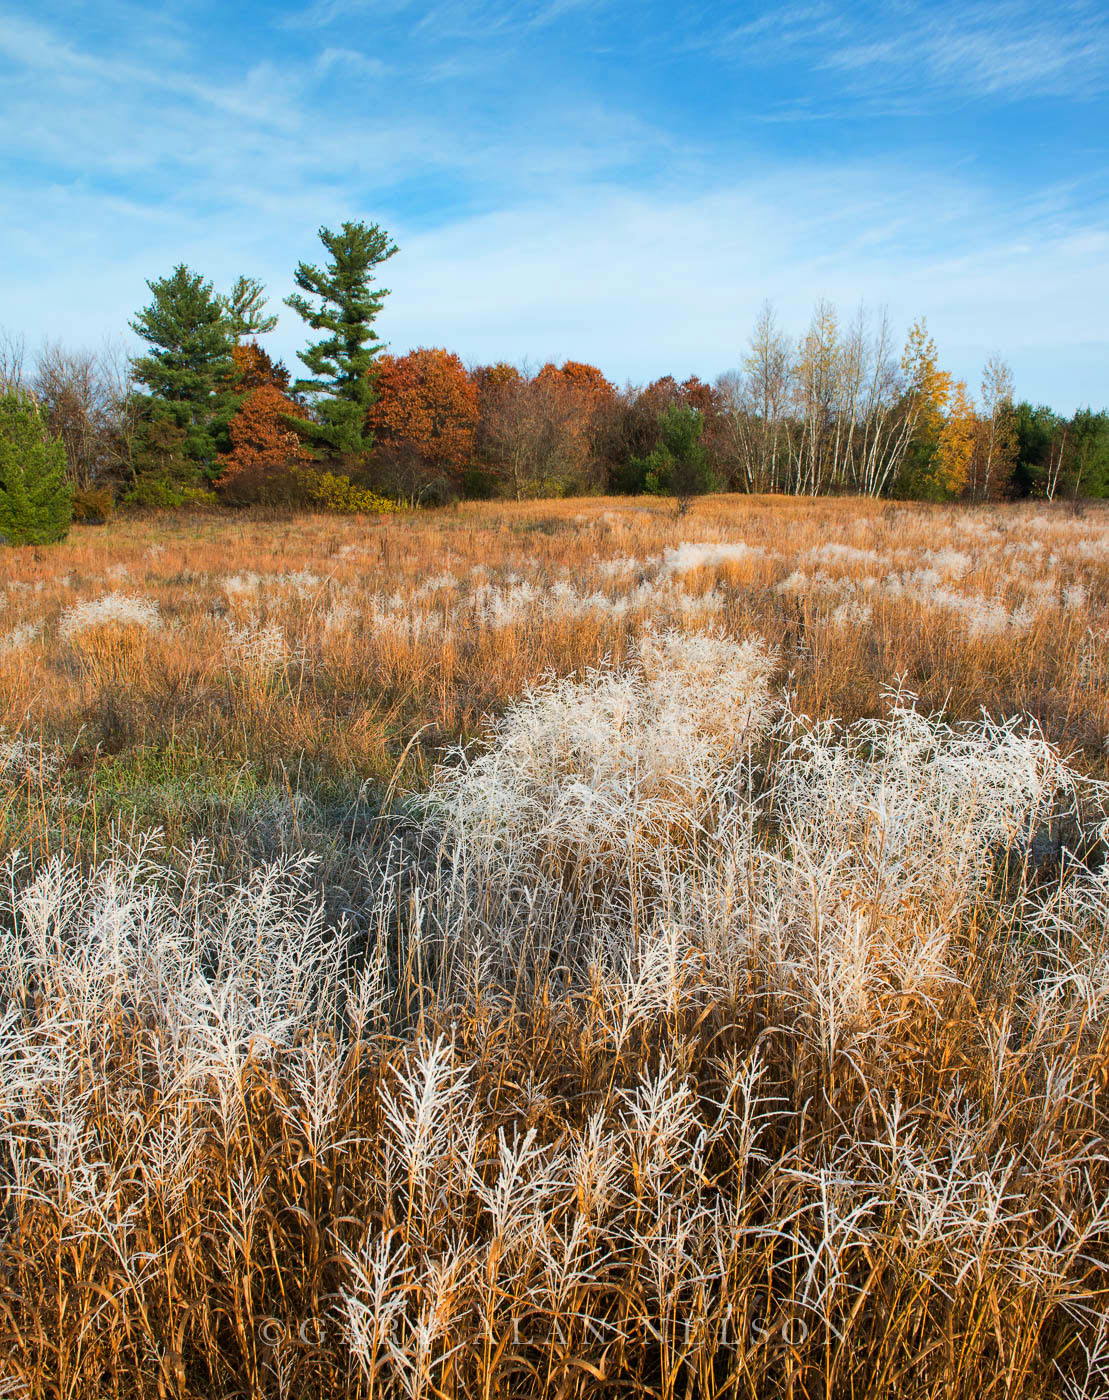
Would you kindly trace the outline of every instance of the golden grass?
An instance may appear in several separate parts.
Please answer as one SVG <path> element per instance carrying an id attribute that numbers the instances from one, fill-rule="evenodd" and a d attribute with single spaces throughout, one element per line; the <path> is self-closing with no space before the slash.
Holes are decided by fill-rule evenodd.
<path id="1" fill-rule="evenodd" d="M 681 520 L 665 502 L 607 499 L 480 505 L 379 521 L 181 517 L 78 530 L 56 550 L 10 552 L 0 623 L 0 813 L 4 843 L 28 853 L 6 867 L 0 919 L 0 1396 L 57 1397 L 658 1397 L 673 1400 L 1097 1396 L 1109 1376 L 1109 892 L 1103 842 L 1109 696 L 1109 514 L 1016 506 L 977 510 L 823 499 L 708 498 Z M 142 843 L 155 825 L 169 834 L 167 852 Z M 448 746 L 485 735 L 464 759 Z"/>
<path id="2" fill-rule="evenodd" d="M 482 717 L 545 673 L 563 674 L 622 654 L 647 617 L 683 620 L 681 602 L 649 590 L 622 615 L 562 608 L 556 595 L 518 603 L 494 626 L 464 606 L 483 580 L 507 590 L 515 578 L 540 593 L 567 581 L 582 595 L 631 596 L 639 583 L 657 584 L 659 559 L 684 541 L 744 541 L 762 552 L 670 575 L 671 582 L 694 596 L 716 590 L 718 609 L 699 618 L 739 637 L 755 631 L 779 651 L 801 710 L 848 719 L 880 712 L 882 691 L 898 676 L 928 707 L 966 716 L 978 711 L 1032 714 L 1062 746 L 1084 748 L 1094 762 L 1109 723 L 1102 658 L 1109 611 L 1109 515 L 1092 509 L 1083 517 L 1026 505 L 980 511 L 851 500 L 708 498 L 681 520 L 665 502 L 601 499 L 465 505 L 454 510 L 378 520 L 213 518 L 128 520 L 78 530 L 56 549 L 8 551 L 6 603 L 0 617 L 0 722 L 6 730 L 77 748 L 78 761 L 134 747 L 184 746 L 273 770 L 308 758 L 335 773 L 385 779 L 409 744 L 404 780 L 419 785 L 438 746 L 477 731 Z M 966 569 L 945 590 L 1019 607 L 1032 598 L 1029 624 L 972 633 L 950 608 L 931 606 L 929 582 L 912 583 L 897 597 L 873 595 L 865 622 L 834 614 L 843 597 L 828 588 L 927 567 L 926 550 L 962 553 Z M 109 623 L 64 640 L 57 625 L 65 608 L 112 592 L 156 601 L 165 627 L 157 633 Z M 874 552 L 878 559 L 805 560 L 830 543 Z M 421 586 L 448 573 L 458 586 L 418 595 Z M 30 641 L 4 646 L 22 627 L 42 628 Z M 604 573 L 605 561 L 636 560 L 623 574 Z M 810 577 L 786 592 L 778 589 L 799 567 Z M 228 593 L 224 582 L 254 575 L 258 583 Z M 1063 607 L 1062 592 L 1076 584 L 1088 595 Z"/>

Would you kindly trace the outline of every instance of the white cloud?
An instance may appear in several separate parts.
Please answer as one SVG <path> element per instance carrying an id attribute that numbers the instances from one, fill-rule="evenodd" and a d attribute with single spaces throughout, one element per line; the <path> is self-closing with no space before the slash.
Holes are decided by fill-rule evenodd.
<path id="1" fill-rule="evenodd" d="M 1018 0 L 1008 2 L 918 10 L 909 22 L 876 42 L 849 43 L 833 51 L 825 60 L 827 67 L 862 73 L 878 83 L 901 84 L 907 64 L 937 85 L 980 96 L 1024 94 L 1076 96 L 1104 91 L 1109 80 L 1109 25 L 1104 14 L 1082 3 L 1035 10 Z"/>
<path id="2" fill-rule="evenodd" d="M 6 178 L 0 240 L 0 320 L 27 334 L 93 344 L 120 330 L 146 298 L 145 282 L 184 260 L 225 287 L 240 271 L 264 278 L 275 300 L 291 290 L 291 269 L 318 256 L 317 226 L 359 216 L 384 223 L 402 247 L 385 280 L 394 289 L 381 328 L 396 349 L 442 343 L 473 359 L 571 356 L 595 361 L 616 378 L 695 373 L 708 377 L 735 364 L 761 300 L 774 298 L 784 322 L 800 333 L 816 298 L 888 305 L 896 327 L 926 313 L 946 364 L 975 383 L 984 356 L 1001 346 L 1017 370 L 1019 392 L 1066 407 L 1109 399 L 1109 362 L 1103 316 L 1107 287 L 1106 193 L 1095 174 L 1008 196 L 971 162 L 941 165 L 937 158 L 806 161 L 784 150 L 758 158 L 679 139 L 655 119 L 585 94 L 560 109 L 537 93 L 528 124 L 506 124 L 496 108 L 466 113 L 409 95 L 433 70 L 399 71 L 393 57 L 298 37 L 303 61 L 283 65 L 261 54 L 216 76 L 182 51 L 160 66 L 141 34 L 132 50 L 87 52 L 42 24 L 0 19 L 0 48 L 15 67 L 0 94 L 2 120 L 19 134 L 20 165 Z M 755 20 L 744 37 L 748 45 L 819 32 L 843 42 L 828 51 L 847 73 L 890 61 L 854 50 L 841 12 L 821 3 L 784 12 L 784 31 Z M 503 11 L 516 30 L 550 21 L 565 5 L 534 0 Z M 272 346 L 288 358 L 303 339 L 291 312 L 285 310 Z M 1029 81 L 1023 30 L 1013 26 L 1008 81 Z M 452 2 L 433 11 L 413 5 L 410 18 L 438 13 L 446 24 L 466 19 Z M 390 81 L 410 96 L 405 104 L 378 100 Z M 418 219 L 404 187 L 417 187 L 426 212 Z M 959 22 L 965 38 L 982 19 L 974 8 Z M 342 108 L 341 123 L 319 104 L 329 94 Z M 474 54 L 488 65 L 496 48 Z"/>
<path id="3" fill-rule="evenodd" d="M 577 191 L 553 205 L 504 212 L 403 240 L 404 255 L 389 270 L 395 297 L 388 311 L 388 334 L 406 344 L 445 343 L 473 358 L 575 356 L 641 379 L 664 373 L 713 375 L 736 363 L 762 299 L 774 298 L 784 323 L 801 333 L 817 297 L 828 296 L 848 315 L 859 300 L 886 305 L 900 329 L 926 314 L 946 364 L 975 385 L 983 358 L 1002 345 L 1019 369 L 1018 391 L 1065 406 L 1106 398 L 1109 384 L 1109 335 L 1102 313 L 1109 236 L 1096 229 L 1009 231 L 1014 213 L 960 182 L 878 166 L 818 171 L 797 168 L 782 175 L 698 194 L 678 190 L 634 197 L 610 188 Z M 933 245 L 911 236 L 911 197 L 927 178 Z"/>
<path id="4" fill-rule="evenodd" d="M 335 69 L 342 69 L 356 72 L 362 76 L 380 78 L 388 71 L 387 65 L 380 59 L 349 48 L 329 47 L 319 53 L 312 64 L 316 75 L 323 76 Z"/>
<path id="5" fill-rule="evenodd" d="M 1091 97 L 1109 89 L 1109 13 L 1094 0 L 1065 0 L 1047 7 L 1030 0 L 980 0 L 976 3 L 909 0 L 895 5 L 870 6 L 823 3 L 773 7 L 737 26 L 727 21 L 697 29 L 686 42 L 703 53 L 727 55 L 734 63 L 770 65 L 802 58 L 813 68 L 844 77 L 854 97 L 876 100 L 883 109 L 923 110 L 940 97 Z"/>
<path id="6" fill-rule="evenodd" d="M 617 379 L 696 373 L 708 378 L 736 363 L 762 299 L 772 297 L 785 324 L 800 334 L 817 297 L 828 296 L 848 315 L 860 299 L 888 306 L 897 331 L 926 314 L 944 363 L 975 386 L 983 359 L 999 346 L 1015 366 L 1018 392 L 1063 408 L 1107 399 L 1109 340 L 1102 315 L 1109 236 L 1096 226 L 1050 220 L 1014 233 L 1014 212 L 960 180 L 876 165 L 818 171 L 802 168 L 717 188 L 675 187 L 637 194 L 604 185 L 563 186 L 549 198 L 423 230 L 388 223 L 402 250 L 382 272 L 391 292 L 379 329 L 395 350 L 441 343 L 474 360 L 575 357 L 595 362 Z M 32 281 L 5 300 L 14 327 L 95 344 L 145 301 L 144 280 L 185 259 L 225 287 L 240 270 L 264 278 L 275 301 L 289 291 L 295 262 L 316 259 L 315 227 L 356 213 L 338 191 L 308 212 L 294 198 L 261 224 L 240 207 L 215 220 L 178 211 L 170 218 L 121 202 L 106 222 L 99 198 L 71 190 L 57 190 L 44 259 L 55 270 L 48 283 Z M 291 360 L 304 338 L 293 313 L 282 307 L 282 321 L 270 345 Z M 930 238 L 921 237 L 912 195 L 928 182 Z"/>

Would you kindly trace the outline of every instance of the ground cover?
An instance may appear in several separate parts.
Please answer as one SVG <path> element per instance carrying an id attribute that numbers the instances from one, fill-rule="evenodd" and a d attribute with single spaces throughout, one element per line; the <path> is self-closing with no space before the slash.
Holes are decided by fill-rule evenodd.
<path id="1" fill-rule="evenodd" d="M 680 518 L 665 502 L 619 499 L 485 505 L 374 520 L 158 517 L 79 530 L 51 550 L 9 552 L 0 606 L 0 835 L 7 860 L 0 925 L 0 1372 L 13 1395 L 1094 1395 L 1109 1373 L 1106 1112 L 1109 1065 L 1109 879 L 1104 863 L 1109 692 L 1109 511 L 718 497 Z"/>

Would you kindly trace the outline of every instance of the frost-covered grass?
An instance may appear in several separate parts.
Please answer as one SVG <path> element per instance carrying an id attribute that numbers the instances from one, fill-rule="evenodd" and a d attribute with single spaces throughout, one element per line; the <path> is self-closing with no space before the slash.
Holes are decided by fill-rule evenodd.
<path id="1" fill-rule="evenodd" d="M 380 521 L 171 519 L 81 529 L 51 551 L 7 551 L 0 591 L 0 1330 L 0 1394 L 39 1397 L 683 1397 L 1092 1397 L 1109 1393 L 1109 1152 L 1109 897 L 1105 781 L 1109 776 L 1109 516 L 1028 506 L 967 510 L 857 502 L 715 498 L 680 519 L 662 502 L 607 500 L 476 506 Z"/>
<path id="2" fill-rule="evenodd" d="M 103 627 L 136 628 L 147 631 L 155 631 L 162 627 L 157 602 L 151 599 L 114 591 L 100 596 L 79 601 L 63 609 L 58 620 L 57 631 L 62 639 L 71 640 L 90 630 Z"/>
<path id="3" fill-rule="evenodd" d="M 1104 789 L 1027 720 L 940 718 L 901 688 L 883 696 L 879 715 L 846 723 L 801 713 L 780 653 L 762 636 L 645 627 L 622 658 L 533 682 L 462 751 L 442 748 L 427 780 L 350 848 L 361 869 L 360 897 L 336 916 L 308 851 L 229 877 L 205 850 L 169 852 L 143 841 L 101 852 L 89 868 L 64 855 L 8 861 L 0 900 L 0 1355 L 10 1393 L 37 1396 L 399 1396 L 916 1397 L 1098 1395 L 1108 1378 L 1109 1190 L 1105 1105 L 1109 1009 L 1109 908 Z"/>

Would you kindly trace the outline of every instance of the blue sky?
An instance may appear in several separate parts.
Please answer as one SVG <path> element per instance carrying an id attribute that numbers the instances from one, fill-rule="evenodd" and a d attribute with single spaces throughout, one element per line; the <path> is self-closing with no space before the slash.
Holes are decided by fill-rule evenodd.
<path id="1" fill-rule="evenodd" d="M 859 302 L 887 307 L 898 336 L 924 314 L 946 365 L 976 388 L 984 358 L 999 350 L 1013 366 L 1018 394 L 1062 408 L 1109 404 L 1109 8 L 1100 0 L 1065 3 L 800 3 L 775 6 L 573 0 L 316 0 L 222 3 L 41 0 L 36 5 L 0 3 L 0 325 L 36 344 L 45 337 L 91 346 L 118 335 L 147 296 L 145 282 L 183 260 L 226 287 L 240 271 L 265 280 L 275 304 L 291 290 L 295 262 L 318 259 L 317 227 L 359 217 L 382 223 L 402 248 L 386 269 L 392 292 L 378 327 L 394 349 L 446 344 L 468 360 L 586 358 L 622 382 L 669 372 L 712 377 L 738 363 L 759 305 L 769 297 L 788 329 L 800 334 L 818 296 L 832 299 L 847 319 Z M 294 313 L 284 308 L 268 347 L 290 360 L 303 340 Z"/>

